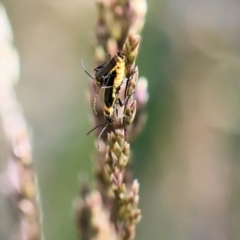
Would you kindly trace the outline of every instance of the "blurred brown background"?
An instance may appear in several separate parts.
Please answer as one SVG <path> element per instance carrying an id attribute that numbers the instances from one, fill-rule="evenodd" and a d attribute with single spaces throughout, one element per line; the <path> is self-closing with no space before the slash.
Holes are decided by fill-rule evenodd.
<path id="1" fill-rule="evenodd" d="M 240 2 L 232 0 L 207 1 L 193 0 L 165 0 L 159 1 L 149 0 L 147 17 L 138 62 L 140 73 L 148 78 L 150 98 L 146 110 L 149 116 L 147 124 L 138 140 L 133 145 L 133 153 L 135 173 L 141 184 L 140 201 L 143 217 L 139 225 L 136 239 L 141 240 L 152 239 L 175 240 L 240 240 L 240 119 Z M 15 35 L 15 45 L 19 52 L 21 61 L 21 78 L 16 87 L 18 97 L 32 131 L 34 150 L 34 161 L 41 191 L 41 201 L 44 214 L 43 227 L 46 240 L 59 239 L 57 240 L 76 239 L 76 233 L 73 220 L 72 203 L 78 192 L 78 173 L 85 172 L 92 176 L 92 167 L 91 160 L 94 152 L 93 135 L 86 138 L 85 134 L 92 126 L 89 121 L 91 110 L 85 96 L 89 79 L 82 70 L 80 60 L 84 58 L 84 64 L 88 70 L 94 69 L 90 38 L 94 31 L 96 16 L 94 1 L 30 0 L 6 0 L 2 2 L 6 8 Z M 0 197 L 0 239 L 7 240 L 14 221 L 6 208 L 6 201 Z M 0 163 L 2 170 L 5 164 L 4 157 Z M 3 142 L 3 151 L 7 146 Z"/>

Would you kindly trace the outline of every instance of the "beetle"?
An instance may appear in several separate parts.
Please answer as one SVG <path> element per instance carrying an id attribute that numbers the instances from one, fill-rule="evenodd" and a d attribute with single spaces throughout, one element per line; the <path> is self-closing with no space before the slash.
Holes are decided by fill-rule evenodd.
<path id="1" fill-rule="evenodd" d="M 114 82 L 118 80 L 119 80 L 119 76 L 117 70 L 114 70 L 109 77 L 106 88 L 104 90 L 104 108 L 103 112 L 105 120 L 104 122 L 98 125 L 89 131 L 86 135 L 88 135 L 93 131 L 99 127 L 104 125 L 103 129 L 101 131 L 98 136 L 97 146 L 99 150 L 99 141 L 103 133 L 107 127 L 115 121 L 113 118 L 113 116 L 115 110 L 118 117 L 118 112 L 116 107 L 115 104 L 119 104 L 122 107 L 124 105 L 121 101 L 119 97 L 119 93 L 121 86 L 121 85 L 115 88 L 114 86 Z"/>
<path id="2" fill-rule="evenodd" d="M 108 88 L 113 88 L 113 90 L 111 91 L 113 99 L 116 98 L 117 93 L 123 82 L 125 71 L 125 63 L 126 57 L 124 53 L 120 51 L 118 51 L 115 56 L 108 61 L 105 61 L 105 62 L 94 69 L 95 73 L 95 77 L 92 77 L 85 68 L 82 60 L 82 67 L 86 74 L 95 82 L 98 87 L 94 100 L 94 104 L 93 109 L 95 113 L 96 114 L 97 114 L 96 109 L 96 100 L 100 89 L 103 88 L 107 89 Z"/>

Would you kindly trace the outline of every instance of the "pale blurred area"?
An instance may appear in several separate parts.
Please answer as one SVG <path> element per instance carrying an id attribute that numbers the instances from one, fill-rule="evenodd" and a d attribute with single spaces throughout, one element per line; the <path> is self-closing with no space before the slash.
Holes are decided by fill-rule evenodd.
<path id="1" fill-rule="evenodd" d="M 146 109 L 148 116 L 148 122 L 141 135 L 132 146 L 135 174 L 140 182 L 140 202 L 143 218 L 137 229 L 137 240 L 240 240 L 240 74 L 240 2 L 232 0 L 205 1 L 195 0 L 175 0 L 157 1 L 149 0 L 147 17 L 138 62 L 140 73 L 148 78 L 150 99 Z M 94 153 L 93 136 L 85 137 L 86 132 L 93 126 L 90 120 L 91 108 L 85 98 L 89 79 L 81 68 L 81 58 L 89 71 L 94 68 L 91 45 L 91 41 L 97 17 L 94 1 L 15 0 L 4 0 L 4 4 L 14 32 L 14 43 L 19 52 L 21 63 L 21 76 L 16 91 L 32 133 L 34 161 L 41 191 L 41 202 L 44 214 L 43 225 L 46 240 L 57 240 L 77 239 L 73 218 L 72 201 L 78 192 L 77 178 L 80 172 L 88 173 L 92 179 L 92 164 Z M 5 200 L 1 195 L 0 202 L 0 240 L 7 240 L 14 222 Z M 1 169 L 5 167 L 8 149 L 1 136 Z"/>

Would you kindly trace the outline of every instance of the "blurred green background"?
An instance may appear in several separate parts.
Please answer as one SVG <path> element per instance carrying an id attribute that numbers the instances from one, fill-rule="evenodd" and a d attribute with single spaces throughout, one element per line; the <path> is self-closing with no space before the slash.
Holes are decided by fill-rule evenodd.
<path id="1" fill-rule="evenodd" d="M 137 229 L 137 240 L 155 239 L 172 240 L 219 240 L 240 239 L 240 109 L 240 2 L 232 0 L 207 1 L 193 0 L 149 0 L 147 16 L 138 61 L 140 75 L 148 77 L 150 98 L 146 108 L 148 115 L 148 121 L 142 133 L 132 147 L 135 175 L 140 181 L 140 202 L 143 218 Z M 78 192 L 78 179 L 79 173 L 87 172 L 92 179 L 92 163 L 94 151 L 93 135 L 86 137 L 85 133 L 91 128 L 90 119 L 91 109 L 85 97 L 88 86 L 88 78 L 81 68 L 81 58 L 88 70 L 94 68 L 90 38 L 94 31 L 97 16 L 94 1 L 32 0 L 5 0 L 1 2 L 5 5 L 15 38 L 15 45 L 19 52 L 21 63 L 21 78 L 16 87 L 18 97 L 32 131 L 34 150 L 34 162 L 38 176 L 41 193 L 41 202 L 44 215 L 43 226 L 46 240 L 57 240 L 76 239 L 72 203 Z M 0 240 L 9 239 L 12 221 L 8 216 L 5 202 L 1 196 L 0 207 Z M 1 159 L 1 169 L 5 164 L 5 159 Z"/>

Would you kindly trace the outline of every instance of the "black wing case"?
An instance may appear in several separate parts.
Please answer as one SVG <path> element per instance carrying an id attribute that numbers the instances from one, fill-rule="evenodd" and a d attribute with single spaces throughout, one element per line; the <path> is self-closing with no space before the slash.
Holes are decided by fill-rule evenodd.
<path id="1" fill-rule="evenodd" d="M 113 106 L 115 100 L 112 96 L 113 94 L 113 90 L 114 90 L 112 86 L 113 86 L 114 80 L 116 76 L 116 71 L 113 71 L 109 76 L 107 82 L 107 86 L 110 88 L 106 88 L 104 92 L 104 101 L 105 105 L 109 108 Z"/>
<path id="2" fill-rule="evenodd" d="M 102 81 L 102 78 L 106 79 L 105 78 L 107 74 L 109 74 L 110 71 L 115 67 L 117 62 L 115 57 L 113 57 L 110 61 L 101 65 L 94 70 L 97 71 L 95 76 L 98 81 Z M 104 82 L 105 84 L 105 81 Z"/>

